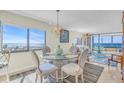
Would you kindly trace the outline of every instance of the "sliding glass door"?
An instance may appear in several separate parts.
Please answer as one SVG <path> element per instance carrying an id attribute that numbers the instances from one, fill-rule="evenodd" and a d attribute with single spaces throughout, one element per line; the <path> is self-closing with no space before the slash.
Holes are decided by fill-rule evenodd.
<path id="1" fill-rule="evenodd" d="M 103 51 L 110 51 L 117 52 L 121 52 L 122 46 L 122 33 L 117 34 L 119 33 L 110 33 L 108 34 L 98 34 L 92 35 L 92 46 L 95 51 L 100 51 L 98 52 Z"/>

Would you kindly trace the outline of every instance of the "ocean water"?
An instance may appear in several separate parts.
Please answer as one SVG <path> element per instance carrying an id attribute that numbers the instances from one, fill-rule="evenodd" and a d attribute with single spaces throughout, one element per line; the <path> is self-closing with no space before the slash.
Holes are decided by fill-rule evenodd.
<path id="1" fill-rule="evenodd" d="M 3 48 L 18 49 L 27 49 L 27 43 L 4 43 L 3 46 Z M 46 44 L 36 43 L 31 43 L 30 46 L 30 48 L 40 48 L 44 46 Z"/>
<path id="2" fill-rule="evenodd" d="M 93 47 L 98 47 L 99 46 L 105 48 L 122 48 L 122 44 L 120 43 L 104 43 L 100 44 L 96 43 L 97 44 L 93 44 Z"/>

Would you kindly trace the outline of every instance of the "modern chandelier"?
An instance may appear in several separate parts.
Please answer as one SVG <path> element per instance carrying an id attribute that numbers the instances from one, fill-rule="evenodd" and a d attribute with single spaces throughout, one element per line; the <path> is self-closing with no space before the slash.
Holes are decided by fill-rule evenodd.
<path id="1" fill-rule="evenodd" d="M 57 36 L 61 35 L 59 34 L 64 31 L 60 26 L 59 23 L 59 16 L 60 10 L 56 10 L 56 14 L 57 12 L 56 16 L 57 14 L 56 25 L 54 28 L 54 32 L 58 35 Z"/>

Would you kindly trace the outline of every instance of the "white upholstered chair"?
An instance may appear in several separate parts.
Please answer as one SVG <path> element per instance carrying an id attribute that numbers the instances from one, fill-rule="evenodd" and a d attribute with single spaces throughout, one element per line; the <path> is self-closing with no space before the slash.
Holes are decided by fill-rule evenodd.
<path id="1" fill-rule="evenodd" d="M 1 69 L 3 74 L 5 74 L 7 82 L 11 81 L 10 80 L 8 70 L 10 58 L 10 54 L 11 54 L 9 49 L 5 49 L 1 52 L 0 59 L 0 69 Z"/>
<path id="2" fill-rule="evenodd" d="M 58 83 L 58 67 L 52 64 L 48 63 L 40 63 L 38 52 L 34 51 L 32 51 L 32 53 L 36 60 L 37 69 L 36 70 L 36 77 L 35 82 L 37 82 L 37 79 L 39 75 L 41 78 L 41 82 L 43 82 L 43 78 L 45 75 L 47 78 L 50 74 L 55 73 L 56 75 L 56 80 Z"/>
<path id="3" fill-rule="evenodd" d="M 46 46 L 44 46 L 42 50 L 43 52 L 42 51 L 43 56 L 49 55 L 51 51 L 50 47 Z M 46 62 L 51 63 L 53 61 L 44 59 L 43 61 Z"/>
<path id="4" fill-rule="evenodd" d="M 45 61 L 43 59 L 43 50 L 35 50 L 35 53 L 37 57 L 40 64 L 45 63 Z"/>
<path id="5" fill-rule="evenodd" d="M 71 46 L 69 49 L 69 51 L 70 53 L 75 55 L 75 54 L 79 55 L 80 53 L 79 48 L 75 46 Z M 71 59 L 70 58 L 69 63 L 77 63 L 78 62 L 78 58 L 73 58 L 75 59 Z"/>
<path id="6" fill-rule="evenodd" d="M 69 52 L 71 52 L 73 54 L 78 54 L 79 50 L 79 48 L 75 46 L 71 46 L 69 50 Z"/>
<path id="7" fill-rule="evenodd" d="M 83 69 L 85 64 L 87 60 L 88 52 L 87 48 L 86 50 L 83 51 L 80 55 L 78 64 L 74 63 L 70 63 L 66 65 L 64 65 L 61 69 L 61 77 L 63 77 L 63 72 L 69 75 L 74 76 L 75 76 L 75 82 L 78 83 L 78 76 L 81 75 L 82 82 L 84 82 L 83 77 Z M 63 82 L 63 79 L 62 80 Z"/>
<path id="8" fill-rule="evenodd" d="M 46 46 L 44 46 L 43 49 L 43 54 L 44 56 L 48 54 L 46 53 L 50 53 L 51 51 L 50 47 Z"/>

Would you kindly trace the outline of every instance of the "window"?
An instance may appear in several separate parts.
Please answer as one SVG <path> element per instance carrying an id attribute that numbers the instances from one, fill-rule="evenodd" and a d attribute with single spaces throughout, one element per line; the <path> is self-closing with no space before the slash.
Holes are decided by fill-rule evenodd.
<path id="1" fill-rule="evenodd" d="M 93 37 L 94 41 L 94 43 L 98 43 L 98 35 L 94 35 Z"/>
<path id="2" fill-rule="evenodd" d="M 100 36 L 100 42 L 102 45 L 103 41 L 103 36 Z"/>
<path id="3" fill-rule="evenodd" d="M 99 49 L 98 48 L 98 35 L 93 35 L 92 39 L 93 37 L 92 41 L 93 39 L 92 44 L 94 45 L 92 45 L 95 50 Z"/>
<path id="4" fill-rule="evenodd" d="M 30 49 L 42 49 L 42 48 L 45 44 L 45 31 L 40 30 L 36 29 L 30 29 L 29 32 L 30 33 L 29 36 L 30 37 L 29 41 L 30 43 L 29 42 Z"/>
<path id="5" fill-rule="evenodd" d="M 103 43 L 112 43 L 111 40 L 112 42 L 111 37 L 111 36 L 103 36 Z"/>
<path id="6" fill-rule="evenodd" d="M 93 34 L 92 45 L 95 50 L 99 49 L 97 48 L 100 47 L 100 50 L 108 50 L 106 49 L 117 50 L 118 51 L 119 49 L 119 52 L 122 47 L 122 35 L 121 34 L 123 33 L 120 33 L 119 35 L 115 35 L 119 33 L 109 33 L 111 34 L 107 33 L 109 34 L 100 34 L 100 38 L 99 37 L 98 33 L 97 35 L 95 34 L 94 36 Z M 100 39 L 100 43 L 99 40 Z"/>
<path id="7" fill-rule="evenodd" d="M 30 29 L 16 26 L 10 25 L 3 25 L 2 29 L 3 33 L 1 34 L 3 34 L 3 38 L 1 38 L 2 40 L 2 48 L 5 49 L 3 48 L 8 48 L 13 52 L 22 51 L 26 51 L 30 49 L 43 49 L 41 48 L 45 45 L 45 41 L 46 35 L 45 31 L 34 29 Z"/>
<path id="8" fill-rule="evenodd" d="M 3 49 L 6 48 L 12 49 L 10 50 L 13 51 L 21 51 L 24 50 L 22 51 L 27 50 L 27 29 L 22 27 L 18 27 L 9 25 L 3 25 Z"/>
<path id="9" fill-rule="evenodd" d="M 122 48 L 122 36 L 121 35 L 119 36 L 113 36 L 113 45 L 117 48 Z"/>
<path id="10" fill-rule="evenodd" d="M 93 35 L 93 43 L 98 44 L 98 43 L 102 43 L 103 41 L 103 36 L 95 35 Z"/>
<path id="11" fill-rule="evenodd" d="M 122 43 L 122 36 L 113 36 L 113 43 Z"/>
<path id="12" fill-rule="evenodd" d="M 82 38 L 77 37 L 73 38 L 72 44 L 73 43 L 75 45 L 82 45 Z"/>

